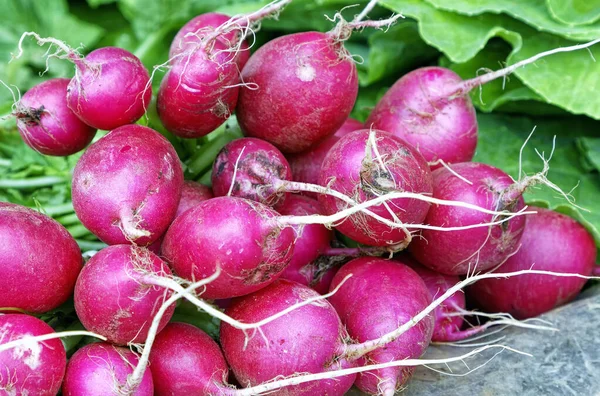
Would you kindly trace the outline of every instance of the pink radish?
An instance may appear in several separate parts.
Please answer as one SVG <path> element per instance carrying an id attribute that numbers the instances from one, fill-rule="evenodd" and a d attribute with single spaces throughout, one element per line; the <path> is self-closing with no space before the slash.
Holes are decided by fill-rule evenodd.
<path id="1" fill-rule="evenodd" d="M 50 396 L 55 395 L 59 392 L 61 383 L 65 372 L 66 363 L 66 353 L 62 343 L 59 339 L 52 339 L 41 342 L 35 341 L 24 341 L 28 337 L 37 336 L 54 333 L 53 329 L 47 324 L 41 320 L 32 316 L 19 314 L 0 315 L 0 346 L 19 340 L 24 340 L 21 344 L 9 349 L 0 352 L 0 390 L 3 395 L 31 395 Z"/>
<path id="2" fill-rule="evenodd" d="M 48 80 L 35 86 L 25 93 L 16 105 L 14 113 L 17 119 L 17 127 L 24 141 L 33 149 L 43 154 L 58 156 L 64 156 L 73 154 L 85 148 L 92 140 L 96 132 L 95 128 L 88 126 L 82 121 L 68 108 L 66 98 L 69 79 L 57 78 Z"/>
<path id="3" fill-rule="evenodd" d="M 16 204 L 0 202 L 0 279 L 0 307 L 11 307 L 34 313 L 43 313 L 58 307 L 72 295 L 76 280 L 83 263 L 80 249 L 73 238 L 63 226 L 46 215 Z"/>
<path id="4" fill-rule="evenodd" d="M 183 171 L 175 150 L 168 140 L 152 129 L 137 125 L 127 125 L 114 130 L 88 148 L 76 165 L 73 176 L 72 193 L 73 204 L 77 215 L 83 225 L 108 244 L 135 243 L 141 245 L 148 245 L 160 237 L 165 231 L 175 216 L 181 195 L 183 180 Z"/>
<path id="5" fill-rule="evenodd" d="M 80 274 L 75 287 L 74 299 L 77 316 L 86 329 L 105 336 L 112 343 L 125 345 L 131 342 L 138 343 L 145 340 L 153 317 L 162 303 L 168 298 L 170 293 L 163 288 L 153 286 L 147 279 L 151 277 L 168 277 L 172 274 L 167 266 L 158 256 L 144 248 L 128 245 L 114 245 L 101 250 L 90 259 Z M 159 331 L 166 325 L 173 313 L 175 306 L 170 306 L 163 318 Z"/>
<path id="6" fill-rule="evenodd" d="M 189 209 L 206 200 L 210 199 L 214 197 L 213 193 L 210 187 L 201 184 L 193 181 L 187 181 L 187 180 L 183 182 L 181 197 L 179 204 L 175 217 L 177 217 Z"/>

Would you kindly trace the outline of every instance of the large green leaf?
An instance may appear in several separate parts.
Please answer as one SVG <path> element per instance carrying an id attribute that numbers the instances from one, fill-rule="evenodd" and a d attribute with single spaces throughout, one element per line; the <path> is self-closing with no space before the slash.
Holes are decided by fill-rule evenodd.
<path id="1" fill-rule="evenodd" d="M 594 23 L 600 18 L 600 0 L 545 0 L 549 11 L 553 18 L 560 22 L 570 25 L 582 25 Z"/>
<path id="2" fill-rule="evenodd" d="M 546 5 L 546 0 L 432 0 L 424 0 L 437 8 L 470 16 L 493 13 L 496 14 L 502 13 L 508 15 L 525 23 L 538 30 L 560 35 L 566 38 L 577 40 L 591 40 L 600 37 L 600 23 L 586 26 L 570 26 L 554 19 Z M 565 0 L 557 0 L 563 2 Z"/>
<path id="3" fill-rule="evenodd" d="M 555 153 L 550 162 L 548 178 L 566 192 L 570 191 L 577 205 L 589 211 L 580 210 L 570 204 L 556 192 L 544 186 L 537 186 L 529 189 L 525 196 L 526 202 L 540 206 L 549 207 L 575 217 L 594 235 L 597 245 L 600 246 L 600 179 L 597 174 L 584 165 L 576 141 L 577 136 L 598 137 L 597 123 L 582 117 L 555 117 L 533 118 L 479 114 L 479 141 L 475 161 L 488 163 L 502 169 L 516 179 L 519 172 L 519 151 L 531 131 L 536 127 L 535 132 L 523 151 L 522 170 L 529 175 L 541 170 L 543 165 L 535 150 L 543 152 L 548 156 L 552 148 L 552 136 L 557 136 Z"/>
<path id="4" fill-rule="evenodd" d="M 23 32 L 34 31 L 44 37 L 53 37 L 64 41 L 72 47 L 78 47 L 83 46 L 85 50 L 90 48 L 102 35 L 103 29 L 96 25 L 82 21 L 70 14 L 66 0 L 49 0 L 45 1 L 27 0 L 0 0 L 0 11 L 5 18 L 0 26 L 0 79 L 10 85 L 15 85 L 22 91 L 26 90 L 38 83 L 50 77 L 70 77 L 74 70 L 73 66 L 70 62 L 62 60 L 52 60 L 47 74 L 43 78 L 38 74 L 46 69 L 45 56 L 48 45 L 42 48 L 37 45 L 33 38 L 27 38 L 24 43 L 23 54 L 20 58 L 9 63 L 12 54 L 17 54 L 17 44 Z M 12 100 L 10 93 L 3 87 L 0 91 L 0 101 Z"/>

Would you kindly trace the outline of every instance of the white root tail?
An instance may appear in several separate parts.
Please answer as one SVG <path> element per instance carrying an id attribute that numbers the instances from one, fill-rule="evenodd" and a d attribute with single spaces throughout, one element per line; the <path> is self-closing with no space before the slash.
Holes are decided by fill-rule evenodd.
<path id="1" fill-rule="evenodd" d="M 46 334 L 38 336 L 26 336 L 0 345 L 0 353 L 13 348 L 29 344 L 33 342 L 38 343 L 49 340 L 58 338 L 74 336 L 88 336 L 97 338 L 103 341 L 108 340 L 103 336 L 92 332 L 86 331 L 75 330 L 73 331 L 68 331 Z"/>

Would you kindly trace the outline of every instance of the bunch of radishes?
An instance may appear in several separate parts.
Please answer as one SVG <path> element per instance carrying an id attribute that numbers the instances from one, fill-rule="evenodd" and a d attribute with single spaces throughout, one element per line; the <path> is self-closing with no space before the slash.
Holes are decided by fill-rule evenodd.
<path id="1" fill-rule="evenodd" d="M 119 48 L 100 48 L 84 57 L 61 42 L 25 33 L 59 48 L 55 55 L 75 63 L 74 78 L 49 80 L 28 91 L 13 108 L 24 142 L 45 155 L 70 155 L 89 145 L 97 128 L 111 131 L 88 147 L 73 172 L 72 201 L 81 223 L 108 245 L 84 263 L 78 245 L 63 227 L 43 214 L 14 204 L 0 203 L 0 335 L 0 390 L 8 394 L 120 395 L 250 395 L 273 391 L 287 395 L 343 395 L 353 384 L 366 393 L 391 395 L 406 384 L 415 363 L 432 341 L 457 341 L 500 323 L 528 326 L 516 320 L 534 317 L 574 298 L 592 273 L 597 251 L 591 235 L 572 218 L 544 209 L 526 208 L 521 194 L 536 182 L 552 186 L 543 172 L 515 180 L 498 168 L 471 161 L 477 144 L 477 120 L 467 91 L 491 78 L 463 81 L 449 69 L 431 67 L 414 70 L 400 79 L 379 102 L 365 124 L 349 118 L 358 90 L 356 65 L 343 44 L 355 29 L 387 26 L 399 17 L 384 21 L 363 20 L 374 1 L 351 22 L 340 18 L 333 31 L 290 34 L 270 41 L 250 56 L 246 38 L 263 18 L 277 14 L 289 1 L 279 0 L 253 13 L 230 18 L 219 14 L 202 14 L 185 25 L 173 40 L 167 72 L 158 91 L 156 106 L 165 129 L 182 138 L 196 138 L 212 132 L 234 112 L 246 137 L 228 143 L 213 161 L 212 188 L 184 180 L 182 166 L 170 141 L 151 128 L 134 124 L 151 104 L 151 77 L 134 55 Z M 177 300 L 183 297 L 223 322 L 217 342 L 193 325 L 170 322 Z M 53 310 L 71 297 L 84 330 L 57 333 L 35 315 Z M 468 292 L 474 304 L 493 314 L 486 323 L 465 328 L 462 316 L 470 315 L 461 288 L 473 283 Z M 103 341 L 84 345 L 68 360 L 58 337 L 86 334 Z M 359 245 L 345 248 L 332 229 Z M 494 78 L 509 74 L 515 66 L 494 74 Z"/>

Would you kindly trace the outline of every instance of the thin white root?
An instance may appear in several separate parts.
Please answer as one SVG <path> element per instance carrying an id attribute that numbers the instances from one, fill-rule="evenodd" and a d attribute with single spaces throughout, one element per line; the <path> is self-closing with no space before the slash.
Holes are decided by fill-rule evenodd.
<path id="1" fill-rule="evenodd" d="M 444 160 L 440 159 L 437 159 L 439 160 L 428 162 L 428 166 L 442 165 L 443 167 L 461 180 L 470 185 L 474 184 L 469 180 L 464 177 L 451 168 L 449 164 L 447 164 Z"/>
<path id="2" fill-rule="evenodd" d="M 587 43 L 565 47 L 556 48 L 548 51 L 542 52 L 505 68 L 487 73 L 469 80 L 459 83 L 457 87 L 453 87 L 452 91 L 444 96 L 451 97 L 465 94 L 475 87 L 483 85 L 491 81 L 501 77 L 505 77 L 511 74 L 517 69 L 533 63 L 544 57 L 558 53 L 569 52 L 588 48 L 600 42 L 600 38 Z"/>
<path id="3" fill-rule="evenodd" d="M 230 325 L 235 328 L 243 331 L 248 330 L 257 329 L 287 314 L 304 306 L 312 304 L 326 299 L 334 295 L 352 275 L 346 276 L 335 289 L 325 295 L 321 295 L 309 298 L 293 305 L 273 315 L 254 323 L 247 323 L 241 322 L 225 314 L 211 305 L 201 300 L 194 295 L 191 290 L 185 289 L 174 280 L 166 278 L 153 276 L 144 277 L 144 283 L 155 285 L 170 289 L 179 294 L 193 304 L 219 320 Z"/>
<path id="4" fill-rule="evenodd" d="M 227 196 L 231 196 L 234 187 L 238 169 L 239 163 L 240 160 L 246 147 L 245 145 L 241 150 L 239 155 L 234 165 L 234 170 L 230 187 L 228 191 Z"/>
<path id="5" fill-rule="evenodd" d="M 37 343 L 53 339 L 65 337 L 76 336 L 89 336 L 97 338 L 103 341 L 108 340 L 103 336 L 92 332 L 86 331 L 75 330 L 73 331 L 68 331 L 46 334 L 38 336 L 26 336 L 0 345 L 0 353 L 13 348 L 23 346 L 31 345 L 31 343 Z"/>
<path id="6" fill-rule="evenodd" d="M 338 370 L 313 374 L 307 374 L 299 375 L 269 382 L 249 388 L 236 390 L 232 390 L 231 395 L 240 396 L 247 396 L 263 394 L 289 386 L 297 385 L 308 382 L 320 380 L 331 379 L 367 371 L 383 369 L 391 367 L 399 367 L 426 366 L 437 364 L 446 364 L 456 362 L 461 362 L 465 359 L 479 354 L 489 349 L 500 349 L 500 352 L 506 350 L 526 356 L 532 357 L 532 355 L 504 345 L 486 345 L 459 356 L 443 359 L 408 359 L 389 362 L 385 363 L 368 365 L 360 367 Z M 475 370 L 468 370 L 471 372 Z"/>
<path id="7" fill-rule="evenodd" d="M 446 292 L 436 299 L 426 308 L 410 320 L 399 327 L 395 330 L 386 334 L 379 338 L 359 344 L 347 345 L 340 355 L 353 359 L 358 358 L 369 352 L 379 348 L 395 340 L 431 313 L 448 298 L 465 287 L 478 281 L 483 279 L 498 278 L 508 278 L 527 274 L 544 275 L 560 277 L 574 277 L 582 279 L 600 279 L 600 277 L 590 276 L 586 276 L 574 273 L 560 273 L 549 271 L 529 269 L 505 273 L 487 273 L 474 275 L 463 280 L 447 290 Z"/>
<path id="8" fill-rule="evenodd" d="M 378 1 L 379 0 L 371 0 L 365 7 L 360 14 L 359 14 L 351 21 L 356 23 L 359 22 L 364 19 L 373 8 L 377 5 Z"/>
<path id="9" fill-rule="evenodd" d="M 193 283 L 189 286 L 181 291 L 175 293 L 161 305 L 161 306 L 154 317 L 146 338 L 141 356 L 132 374 L 129 375 L 127 379 L 127 387 L 133 394 L 133 392 L 141 382 L 145 371 L 148 365 L 150 353 L 153 343 L 158 332 L 158 328 L 164 314 L 169 307 L 179 299 L 183 297 L 184 293 L 188 293 L 192 292 L 196 289 L 205 285 L 219 278 L 221 271 L 218 267 L 214 274 L 209 277 L 197 282 Z"/>

